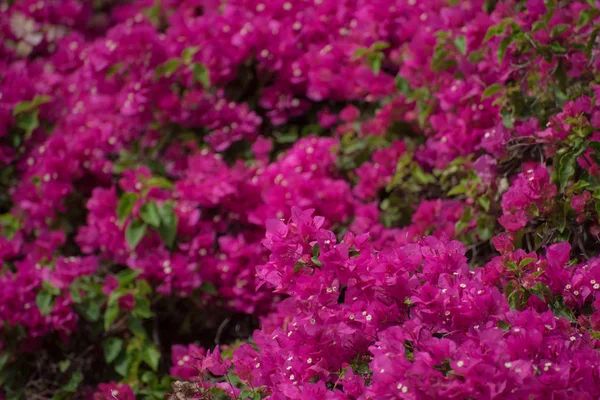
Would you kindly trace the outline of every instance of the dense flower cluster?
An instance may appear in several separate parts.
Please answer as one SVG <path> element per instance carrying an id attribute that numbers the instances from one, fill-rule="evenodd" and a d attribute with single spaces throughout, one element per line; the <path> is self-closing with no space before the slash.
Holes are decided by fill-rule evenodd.
<path id="1" fill-rule="evenodd" d="M 275 222 L 268 228 L 265 244 L 272 252 L 269 263 L 259 267 L 259 274 L 279 291 L 291 296 L 283 302 L 277 326 L 267 325 L 253 336 L 259 352 L 246 343 L 235 351 L 233 359 L 237 376 L 250 387 L 266 387 L 277 398 L 301 399 L 322 396 L 333 399 L 360 398 L 529 398 L 565 397 L 592 398 L 600 393 L 598 382 L 600 355 L 596 350 L 599 344 L 584 331 L 575 329 L 567 320 L 556 318 L 544 302 L 539 300 L 523 311 L 510 310 L 508 300 L 502 293 L 513 278 L 509 263 L 522 261 L 524 255 L 509 250 L 482 269 L 472 270 L 467 266 L 464 245 L 456 241 L 428 237 L 413 244 L 376 252 L 366 235 L 346 234 L 338 244 L 334 233 L 322 228 L 323 218 L 311 216 L 312 211 L 301 212 L 296 209 L 289 223 Z M 600 290 L 583 289 L 580 268 L 566 270 L 570 245 L 557 244 L 548 249 L 548 259 L 530 259 L 530 270 L 544 272 L 544 279 L 563 286 L 554 290 L 562 293 L 576 286 L 584 297 L 600 298 Z M 202 364 L 198 369 L 218 375 L 225 374 Z M 340 391 L 329 392 L 326 382 L 334 382 Z M 564 284 L 572 279 L 579 281 L 575 286 Z M 319 249 L 319 257 L 311 257 L 315 248 Z M 297 310 L 289 319 L 288 310 Z M 369 361 L 369 369 L 360 368 Z"/>
<path id="2" fill-rule="evenodd" d="M 589 399 L 600 397 L 600 42 L 600 3 L 596 0 L 458 1 L 436 0 L 301 0 L 133 0 L 19 0 L 0 4 L 0 300 L 0 388 L 10 398 L 50 393 L 57 398 L 126 399 L 186 398 L 295 399 L 564 398 Z M 221 341 L 229 323 L 241 333 L 241 314 L 261 320 L 257 331 Z M 46 364 L 44 377 L 30 357 L 37 352 Z"/>

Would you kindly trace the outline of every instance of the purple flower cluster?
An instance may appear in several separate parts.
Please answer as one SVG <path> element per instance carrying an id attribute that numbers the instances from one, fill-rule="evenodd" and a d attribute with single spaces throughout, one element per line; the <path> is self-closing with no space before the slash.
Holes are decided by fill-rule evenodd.
<path id="1" fill-rule="evenodd" d="M 276 322 L 265 323 L 253 338 L 260 351 L 245 343 L 233 353 L 234 371 L 248 387 L 265 387 L 273 399 L 301 399 L 321 395 L 331 399 L 420 398 L 545 398 L 549 396 L 591 398 L 600 395 L 598 343 L 585 330 L 573 328 L 567 319 L 557 317 L 535 296 L 530 308 L 523 311 L 510 310 L 507 299 L 503 294 L 512 278 L 509 263 L 523 261 L 525 254 L 508 251 L 481 269 L 470 269 L 466 262 L 464 245 L 456 241 L 428 237 L 413 244 L 376 251 L 366 235 L 346 234 L 339 243 L 333 232 L 323 229 L 324 218 L 311 216 L 313 212 L 294 209 L 289 223 L 276 220 L 269 224 L 264 244 L 271 252 L 269 262 L 258 268 L 259 276 L 289 297 L 282 302 Z M 541 272 L 541 280 L 564 286 L 550 289 L 578 294 L 579 307 L 588 299 L 600 299 L 600 284 L 595 291 L 587 284 L 594 275 L 593 264 L 569 270 L 565 268 L 571 246 L 558 244 L 548 249 L 548 259 L 530 260 L 527 270 Z M 525 287 L 533 287 L 534 275 L 528 275 Z M 202 364 L 198 370 L 215 372 Z M 598 322 L 595 313 L 591 323 Z M 335 383 L 331 392 L 328 383 Z"/>
<path id="2" fill-rule="evenodd" d="M 466 399 L 592 399 L 600 396 L 600 100 L 599 1 L 519 0 L 490 1 L 402 0 L 343 1 L 337 0 L 164 0 L 156 1 L 20 0 L 0 4 L 0 184 L 0 383 L 5 367 L 19 371 L 20 356 L 54 343 L 66 344 L 76 333 L 93 331 L 106 340 L 98 352 L 111 372 L 84 382 L 97 388 L 92 399 L 129 399 L 168 391 L 166 372 L 178 380 L 174 396 L 288 399 Z M 247 342 L 207 349 L 207 342 L 178 344 L 160 354 L 160 340 L 150 340 L 147 319 L 184 299 L 206 312 L 215 307 L 260 318 L 260 327 Z M 20 393 L 13 382 L 3 389 L 7 394 Z M 100 382 L 121 376 L 120 383 Z"/>

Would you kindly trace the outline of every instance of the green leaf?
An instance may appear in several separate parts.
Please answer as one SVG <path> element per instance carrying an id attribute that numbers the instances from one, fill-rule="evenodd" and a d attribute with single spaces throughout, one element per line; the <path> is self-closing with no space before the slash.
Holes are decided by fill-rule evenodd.
<path id="1" fill-rule="evenodd" d="M 125 270 L 119 272 L 116 276 L 117 279 L 119 283 L 119 286 L 123 288 L 127 286 L 131 283 L 140 275 L 142 271 L 140 270 L 129 269 L 125 269 Z"/>
<path id="2" fill-rule="evenodd" d="M 522 268 L 528 265 L 537 260 L 536 258 L 523 258 L 519 263 L 519 267 Z"/>
<path id="3" fill-rule="evenodd" d="M 104 316 L 104 330 L 107 331 L 109 330 L 113 322 L 115 321 L 119 314 L 119 311 L 118 302 L 111 302 L 113 303 L 109 303 L 106 309 Z"/>
<path id="4" fill-rule="evenodd" d="M 207 293 L 211 295 L 217 295 L 218 293 L 218 291 L 214 284 L 210 282 L 203 282 L 201 286 L 200 285 L 200 290 L 205 293 Z"/>
<path id="5" fill-rule="evenodd" d="M 102 298 L 98 297 L 96 299 L 83 303 L 79 309 L 80 313 L 82 314 L 85 319 L 91 322 L 95 322 L 100 319 L 101 311 L 101 307 L 104 302 Z"/>
<path id="6" fill-rule="evenodd" d="M 128 354 L 122 353 L 121 354 L 117 359 L 114 366 L 115 371 L 119 374 L 124 377 L 128 375 L 128 372 L 133 362 L 133 361 L 132 357 Z"/>
<path id="7" fill-rule="evenodd" d="M 560 25 L 556 25 L 552 28 L 551 35 L 551 36 L 555 37 L 560 35 L 568 30 L 570 26 L 566 24 L 558 24 Z"/>
<path id="8" fill-rule="evenodd" d="M 456 47 L 462 55 L 466 55 L 467 51 L 466 46 L 466 37 L 463 35 L 458 35 L 453 41 Z"/>
<path id="9" fill-rule="evenodd" d="M 482 100 L 492 96 L 498 93 L 504 89 L 503 85 L 499 83 L 494 83 L 486 88 L 483 93 L 481 99 L 482 97 Z"/>
<path id="10" fill-rule="evenodd" d="M 542 19 L 547 25 L 552 18 L 554 14 L 555 13 L 557 0 L 545 0 L 544 2 L 547 10 Z"/>
<path id="11" fill-rule="evenodd" d="M 418 114 L 418 121 L 420 126 L 423 127 L 425 126 L 425 121 L 426 123 L 427 119 L 433 110 L 434 106 L 434 102 L 429 102 L 427 105 L 421 108 Z"/>
<path id="12" fill-rule="evenodd" d="M 591 57 L 592 50 L 593 50 L 595 45 L 596 39 L 600 31 L 600 26 L 596 26 L 592 31 L 588 39 L 585 50 L 585 54 L 589 57 Z"/>
<path id="13" fill-rule="evenodd" d="M 590 140 L 587 144 L 588 147 L 594 150 L 595 153 L 600 156 L 600 142 L 596 141 L 592 141 Z"/>
<path id="14" fill-rule="evenodd" d="M 511 25 L 515 30 L 519 30 L 519 26 L 509 17 L 501 21 L 499 24 L 489 27 L 484 38 L 484 42 L 486 42 L 493 37 L 503 35 L 506 31 L 506 26 Z"/>
<path id="15" fill-rule="evenodd" d="M 290 143 L 295 143 L 298 139 L 298 133 L 294 131 L 287 133 L 276 136 L 276 139 L 277 143 L 283 144 Z"/>
<path id="16" fill-rule="evenodd" d="M 19 114 L 16 118 L 16 126 L 24 131 L 25 131 L 25 138 L 31 137 L 33 131 L 39 127 L 39 123 L 38 116 L 39 112 L 40 111 L 36 110 L 31 112 Z"/>
<path id="17" fill-rule="evenodd" d="M 317 242 L 312 248 L 312 257 L 319 257 L 320 253 L 320 247 Z"/>
<path id="18" fill-rule="evenodd" d="M 370 52 L 370 49 L 365 47 L 361 47 L 361 48 L 356 49 L 353 55 L 352 60 L 353 61 L 357 60 L 357 59 L 361 58 L 366 55 Z"/>
<path id="19" fill-rule="evenodd" d="M 0 354 L 0 370 L 1 372 L 4 368 L 9 362 L 13 354 L 12 353 L 10 349 L 6 349 L 1 353 Z M 0 379 L 1 381 L 1 377 Z"/>
<path id="20" fill-rule="evenodd" d="M 66 372 L 70 365 L 71 365 L 71 361 L 69 360 L 63 360 L 59 362 L 59 371 L 62 373 Z"/>
<path id="21" fill-rule="evenodd" d="M 146 181 L 147 186 L 154 188 L 155 187 L 165 189 L 171 189 L 174 187 L 172 183 L 168 179 L 158 176 L 153 176 Z"/>
<path id="22" fill-rule="evenodd" d="M 153 5 L 149 7 L 142 9 L 142 13 L 146 16 L 155 27 L 159 27 L 164 18 L 162 9 L 161 0 L 155 0 Z"/>
<path id="23" fill-rule="evenodd" d="M 322 266 L 322 262 L 317 258 L 319 257 L 311 257 L 311 261 L 318 267 L 321 268 Z"/>
<path id="24" fill-rule="evenodd" d="M 370 49 L 373 51 L 381 51 L 386 49 L 390 47 L 390 43 L 382 41 L 377 41 L 370 46 Z"/>
<path id="25" fill-rule="evenodd" d="M 191 63 L 192 60 L 194 55 L 199 51 L 200 47 L 198 46 L 192 46 L 184 49 L 181 53 L 181 58 L 186 65 Z"/>
<path id="26" fill-rule="evenodd" d="M 584 180 L 578 180 L 573 186 L 573 190 L 577 192 L 579 192 L 588 187 L 592 184 L 591 183 Z"/>
<path id="27" fill-rule="evenodd" d="M 547 24 L 543 21 L 540 20 L 533 23 L 531 31 L 532 32 L 534 33 L 547 28 Z"/>
<path id="28" fill-rule="evenodd" d="M 209 71 L 204 64 L 200 63 L 194 63 L 190 66 L 194 79 L 202 85 L 205 89 L 209 88 L 211 84 L 210 75 Z"/>
<path id="29" fill-rule="evenodd" d="M 49 315 L 52 311 L 54 307 L 54 297 L 50 292 L 46 290 L 41 290 L 43 291 L 38 292 L 36 296 L 36 304 L 39 310 L 42 315 Z"/>
<path id="30" fill-rule="evenodd" d="M 478 63 L 482 61 L 484 57 L 484 51 L 482 50 L 478 50 L 476 51 L 470 51 L 467 56 L 467 58 L 469 62 L 474 64 Z"/>
<path id="31" fill-rule="evenodd" d="M 79 371 L 75 371 L 71 376 L 71 377 L 68 383 L 61 388 L 62 391 L 72 393 L 76 393 L 79 386 L 83 380 L 83 374 Z"/>
<path id="32" fill-rule="evenodd" d="M 108 298 L 108 300 L 107 304 L 110 306 L 112 304 L 117 303 L 120 297 L 124 296 L 129 293 L 130 293 L 130 289 L 126 288 L 119 287 L 111 292 Z"/>
<path id="33" fill-rule="evenodd" d="M 472 209 L 470 207 L 466 207 L 463 212 L 463 214 L 460 220 L 456 222 L 455 227 L 456 234 L 459 234 L 467 228 L 469 227 L 472 221 L 473 217 Z"/>
<path id="34" fill-rule="evenodd" d="M 416 166 L 415 166 L 412 171 L 412 176 L 414 177 L 418 184 L 422 185 L 433 184 L 435 183 L 435 178 L 433 175 L 425 173 L 420 167 Z"/>
<path id="35" fill-rule="evenodd" d="M 570 178 L 574 175 L 575 171 L 575 166 L 576 158 L 574 153 L 570 152 L 565 154 L 559 159 L 558 164 L 557 174 L 559 185 L 559 192 L 563 192 Z"/>
<path id="36" fill-rule="evenodd" d="M 103 347 L 104 355 L 106 362 L 109 364 L 113 362 L 116 359 L 123 348 L 123 340 L 119 338 L 114 337 L 110 337 L 106 339 L 105 338 Z"/>
<path id="37" fill-rule="evenodd" d="M 499 320 L 498 323 L 498 328 L 506 332 L 510 329 L 510 324 L 502 320 Z"/>
<path id="38" fill-rule="evenodd" d="M 498 36 L 504 33 L 505 29 L 505 25 L 499 24 L 498 25 L 494 25 L 489 27 L 484 38 L 484 42 L 486 42 L 493 37 Z"/>
<path id="39" fill-rule="evenodd" d="M 514 290 L 508 297 L 508 299 L 509 307 L 514 310 L 519 310 L 520 308 L 521 298 L 521 294 L 522 294 L 521 290 Z"/>
<path id="40" fill-rule="evenodd" d="M 146 280 L 137 280 L 136 283 L 136 290 L 138 294 L 143 295 L 147 295 L 151 293 L 152 293 L 152 288 L 148 283 Z"/>
<path id="41" fill-rule="evenodd" d="M 407 94 L 411 91 L 410 83 L 405 78 L 398 74 L 395 78 L 395 83 L 396 87 L 400 93 Z"/>
<path id="42" fill-rule="evenodd" d="M 83 300 L 80 292 L 80 288 L 75 285 L 71 285 L 69 288 L 71 298 L 74 303 L 78 304 L 82 302 L 82 300 Z"/>
<path id="43" fill-rule="evenodd" d="M 567 85 L 568 77 L 567 70 L 564 63 L 562 59 L 560 59 L 556 68 L 554 75 L 560 89 L 563 93 L 566 93 L 567 89 Z"/>
<path id="44" fill-rule="evenodd" d="M 453 187 L 447 194 L 449 196 L 453 196 L 466 193 L 467 189 L 465 182 L 461 182 L 461 183 Z"/>
<path id="45" fill-rule="evenodd" d="M 139 198 L 139 194 L 132 192 L 127 192 L 122 195 L 119 201 L 117 208 L 117 215 L 120 223 L 127 219 L 131 213 L 136 203 Z"/>
<path id="46" fill-rule="evenodd" d="M 43 290 L 47 291 L 51 294 L 55 296 L 57 296 L 61 293 L 60 289 L 56 287 L 49 281 L 44 281 L 43 280 L 42 285 Z"/>
<path id="47" fill-rule="evenodd" d="M 556 226 L 559 232 L 562 233 L 565 231 L 567 218 L 568 214 L 570 210 L 570 203 L 569 201 L 565 201 L 562 208 L 563 208 L 562 212 L 558 213 Z"/>
<path id="48" fill-rule="evenodd" d="M 165 76 L 163 77 L 170 78 L 177 70 L 181 64 L 181 60 L 178 58 L 172 58 L 157 67 L 155 71 L 155 78 L 159 78 Z"/>
<path id="49" fill-rule="evenodd" d="M 148 344 L 145 348 L 143 354 L 143 359 L 146 364 L 148 364 L 153 371 L 157 371 L 161 355 L 154 345 Z"/>
<path id="50" fill-rule="evenodd" d="M 541 282 L 537 282 L 534 287 L 530 290 L 530 292 L 544 302 L 547 302 L 552 299 L 552 292 L 548 286 Z"/>
<path id="51" fill-rule="evenodd" d="M 155 376 L 156 375 L 149 371 L 147 371 L 143 373 L 141 377 L 141 381 L 147 384 L 151 383 L 154 380 Z"/>
<path id="52" fill-rule="evenodd" d="M 500 44 L 497 51 L 497 55 L 498 63 L 501 64 L 507 51 L 509 46 L 512 42 L 514 38 L 513 38 L 512 34 L 511 36 L 504 37 Z"/>
<path id="53" fill-rule="evenodd" d="M 553 52 L 556 53 L 564 53 L 567 51 L 565 47 L 564 47 L 560 44 L 556 42 L 552 42 L 550 46 Z"/>
<path id="54" fill-rule="evenodd" d="M 162 239 L 169 248 L 173 246 L 175 239 L 177 231 L 178 217 L 174 212 L 172 203 L 165 203 L 159 207 L 158 210 L 160 217 L 161 222 L 158 231 Z"/>
<path id="55" fill-rule="evenodd" d="M 112 65 L 107 68 L 106 77 L 107 80 L 111 78 L 121 71 L 123 67 L 123 63 L 121 63 L 119 62 Z"/>
<path id="56" fill-rule="evenodd" d="M 153 200 L 141 206 L 140 211 L 140 216 L 143 221 L 148 224 L 156 228 L 160 227 L 160 222 L 161 222 L 159 213 L 157 205 Z"/>
<path id="57" fill-rule="evenodd" d="M 554 297 L 554 301 L 548 305 L 557 317 L 565 318 L 572 322 L 577 321 L 572 311 L 565 306 L 562 296 L 558 295 Z"/>
<path id="58" fill-rule="evenodd" d="M 491 203 L 489 198 L 481 196 L 483 197 L 477 197 L 477 202 L 486 212 L 489 211 L 490 205 Z"/>
<path id="59" fill-rule="evenodd" d="M 43 95 L 37 95 L 30 101 L 24 101 L 17 103 L 13 109 L 13 115 L 16 116 L 21 113 L 33 111 L 37 109 L 39 105 L 47 103 L 53 99 L 49 96 Z"/>
<path id="60" fill-rule="evenodd" d="M 371 53 L 373 54 L 369 54 L 368 58 L 369 64 L 371 69 L 375 75 L 378 75 L 381 70 L 382 64 L 382 63 L 384 56 L 382 53 Z"/>
<path id="61" fill-rule="evenodd" d="M 10 213 L 0 214 L 0 226 L 2 227 L 1 232 L 2 236 L 10 240 L 14 237 L 14 236 L 21 228 L 21 223 L 19 219 L 14 216 Z"/>
<path id="62" fill-rule="evenodd" d="M 147 298 L 139 296 L 135 298 L 135 307 L 133 311 L 134 315 L 138 316 L 139 317 L 145 319 L 152 317 L 153 314 L 152 314 L 149 300 Z"/>
<path id="63" fill-rule="evenodd" d="M 143 221 L 135 219 L 131 221 L 127 226 L 125 233 L 126 240 L 131 250 L 135 249 L 145 234 L 147 226 Z"/>
<path id="64" fill-rule="evenodd" d="M 144 329 L 142 322 L 139 318 L 133 317 L 129 319 L 128 324 L 128 328 L 132 334 L 136 336 L 137 337 L 146 337 L 146 332 Z"/>
<path id="65" fill-rule="evenodd" d="M 456 65 L 456 60 L 448 57 L 450 53 L 446 46 L 446 43 L 443 39 L 439 39 L 438 45 L 435 47 L 433 56 L 431 60 L 431 66 L 432 70 L 436 72 L 440 72 L 448 69 Z"/>
<path id="66" fill-rule="evenodd" d="M 583 26 L 587 25 L 592 18 L 598 13 L 598 11 L 594 9 L 585 9 L 580 12 L 578 21 L 577 26 L 577 30 L 580 30 Z"/>

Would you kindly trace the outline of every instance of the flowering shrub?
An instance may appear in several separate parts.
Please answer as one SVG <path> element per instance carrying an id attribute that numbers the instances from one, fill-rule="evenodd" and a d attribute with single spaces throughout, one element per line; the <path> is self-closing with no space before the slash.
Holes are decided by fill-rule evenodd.
<path id="1" fill-rule="evenodd" d="M 597 399 L 600 395 L 600 3 L 596 0 L 371 0 L 367 1 L 203 0 L 16 0 L 0 4 L 0 258 L 0 395 L 7 399 L 276 399 Z"/>

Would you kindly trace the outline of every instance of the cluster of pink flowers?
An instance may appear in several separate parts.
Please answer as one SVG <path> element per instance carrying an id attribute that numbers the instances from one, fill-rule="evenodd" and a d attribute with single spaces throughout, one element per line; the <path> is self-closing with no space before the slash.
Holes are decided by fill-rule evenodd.
<path id="1" fill-rule="evenodd" d="M 259 267 L 259 275 L 279 292 L 290 296 L 280 304 L 279 312 L 270 316 L 253 338 L 260 351 L 245 343 L 233 352 L 234 371 L 248 387 L 261 388 L 272 394 L 273 399 L 302 399 L 323 396 L 328 399 L 423 398 L 546 398 L 550 396 L 582 398 L 594 398 L 600 394 L 599 374 L 600 344 L 585 331 L 574 328 L 567 319 L 555 317 L 548 305 L 533 295 L 530 307 L 522 311 L 511 310 L 504 292 L 512 279 L 510 264 L 532 257 L 523 269 L 539 272 L 521 277 L 525 287 L 532 287 L 536 276 L 549 283 L 553 292 L 580 294 L 579 303 L 567 302 L 576 309 L 591 299 L 600 300 L 600 284 L 592 291 L 588 284 L 598 269 L 587 265 L 568 270 L 565 266 L 569 259 L 569 244 L 557 244 L 548 249 L 547 259 L 510 251 L 510 239 L 498 237 L 497 245 L 504 252 L 484 268 L 472 269 L 466 264 L 465 246 L 456 241 L 428 237 L 415 243 L 383 251 L 375 250 L 366 235 L 347 234 L 338 242 L 334 233 L 323 228 L 324 218 L 312 216 L 313 211 L 294 210 L 289 223 L 273 220 L 269 225 L 264 243 L 271 252 L 269 263 Z M 203 361 L 196 367 L 202 372 L 224 375 L 229 362 L 220 360 L 221 373 L 210 363 Z M 220 384 L 235 399 L 239 392 Z M 597 323 L 600 313 L 596 312 L 587 325 Z M 368 364 L 368 369 L 361 369 L 361 363 Z M 182 377 L 182 369 L 173 372 Z"/>
<path id="2" fill-rule="evenodd" d="M 517 175 L 509 190 L 502 196 L 502 203 L 503 215 L 499 220 L 503 227 L 511 232 L 516 231 L 524 227 L 533 217 L 546 212 L 557 192 L 556 185 L 551 184 L 550 174 L 544 166 L 534 163 L 525 163 L 523 166 L 523 172 Z"/>
<path id="3" fill-rule="evenodd" d="M 198 397 L 295 399 L 560 398 L 592 399 L 600 396 L 600 264 L 597 243 L 600 238 L 600 64 L 599 1 L 374 0 L 370 1 L 310 0 L 176 0 L 94 1 L 21 0 L 0 4 L 0 244 L 0 348 L 9 367 L 24 353 L 43 348 L 49 339 L 66 342 L 84 325 L 104 314 L 104 329 L 110 337 L 117 316 L 147 318 L 164 303 L 184 298 L 208 310 L 215 306 L 261 318 L 251 342 L 207 350 L 208 343 L 175 345 L 159 366 L 152 349 L 138 361 L 122 361 L 141 348 L 150 348 L 140 329 L 131 328 L 134 346 L 113 340 L 103 349 L 107 364 L 116 363 L 124 382 L 100 384 L 92 399 L 132 399 L 160 379 L 136 373 L 165 371 L 171 358 L 170 376 L 191 382 Z"/>

